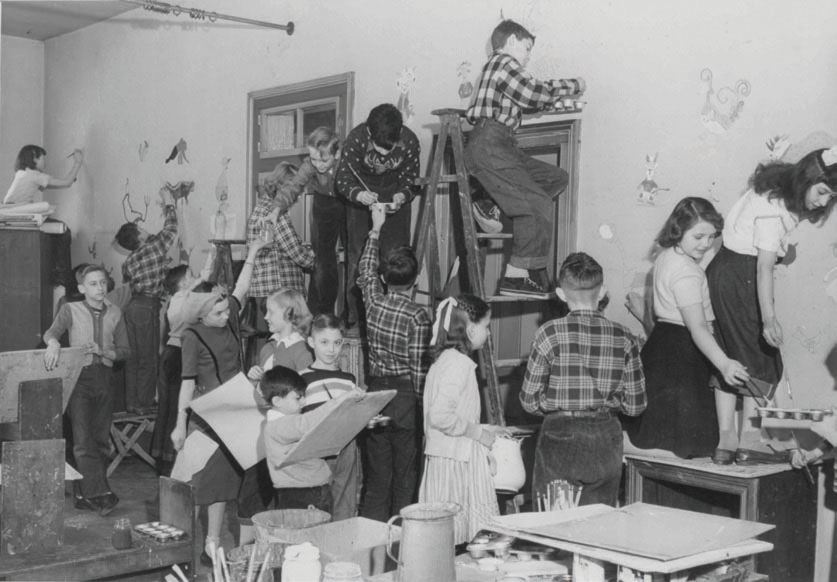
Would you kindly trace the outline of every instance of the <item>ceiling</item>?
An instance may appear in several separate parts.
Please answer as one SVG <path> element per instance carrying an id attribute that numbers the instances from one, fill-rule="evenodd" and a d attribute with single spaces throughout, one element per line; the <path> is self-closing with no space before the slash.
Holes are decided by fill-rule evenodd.
<path id="1" fill-rule="evenodd" d="M 25 38 L 42 41 L 74 31 L 111 18 L 128 11 L 138 9 L 137 5 L 119 1 L 76 1 L 72 0 L 54 1 L 10 1 L 2 0 L 0 31 L 3 35 Z"/>

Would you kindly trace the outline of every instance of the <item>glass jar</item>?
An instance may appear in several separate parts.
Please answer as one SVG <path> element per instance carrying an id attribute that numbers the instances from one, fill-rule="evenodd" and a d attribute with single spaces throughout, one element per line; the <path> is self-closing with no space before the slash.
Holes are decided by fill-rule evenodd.
<path id="1" fill-rule="evenodd" d="M 308 542 L 300 544 L 289 546 L 285 549 L 281 572 L 281 582 L 320 582 L 322 571 L 320 560 L 319 548 Z"/>
<path id="2" fill-rule="evenodd" d="M 131 523 L 129 519 L 125 518 L 120 518 L 115 521 L 112 536 L 112 544 L 115 549 L 122 550 L 131 548 L 132 544 L 132 540 Z"/>
<path id="3" fill-rule="evenodd" d="M 363 582 L 362 571 L 360 565 L 352 562 L 333 562 L 325 565 L 323 571 L 323 578 L 322 582 Z"/>

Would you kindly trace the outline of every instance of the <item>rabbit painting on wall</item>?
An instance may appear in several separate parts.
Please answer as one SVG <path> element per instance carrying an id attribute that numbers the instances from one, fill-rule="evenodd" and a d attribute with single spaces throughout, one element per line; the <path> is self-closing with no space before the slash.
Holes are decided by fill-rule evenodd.
<path id="1" fill-rule="evenodd" d="M 652 154 L 646 154 L 646 178 L 637 186 L 637 203 L 644 205 L 655 205 L 657 192 L 662 191 L 668 191 L 668 188 L 660 188 L 653 178 L 657 165 L 658 152 Z"/>

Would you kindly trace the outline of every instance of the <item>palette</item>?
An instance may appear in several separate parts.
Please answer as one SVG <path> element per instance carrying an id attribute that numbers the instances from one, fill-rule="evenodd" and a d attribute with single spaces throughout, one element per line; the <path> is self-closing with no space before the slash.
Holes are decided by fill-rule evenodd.
<path id="1" fill-rule="evenodd" d="M 810 428 L 813 424 L 824 421 L 825 416 L 833 414 L 833 410 L 817 409 L 795 409 L 779 408 L 759 407 L 757 410 L 763 428 Z"/>
<path id="2" fill-rule="evenodd" d="M 135 532 L 142 536 L 160 543 L 172 542 L 181 540 L 186 537 L 186 532 L 173 526 L 157 521 L 147 523 L 139 524 L 133 528 Z"/>

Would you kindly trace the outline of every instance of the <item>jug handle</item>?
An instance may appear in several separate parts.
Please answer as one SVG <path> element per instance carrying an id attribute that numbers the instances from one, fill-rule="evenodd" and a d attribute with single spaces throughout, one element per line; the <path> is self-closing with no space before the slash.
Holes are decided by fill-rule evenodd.
<path id="1" fill-rule="evenodd" d="M 393 541 L 392 536 L 392 528 L 396 520 L 401 519 L 401 515 L 399 514 L 391 517 L 387 522 L 387 549 L 386 547 L 387 554 L 396 564 L 400 564 L 399 558 L 398 558 L 392 554 L 392 545 Z"/>

